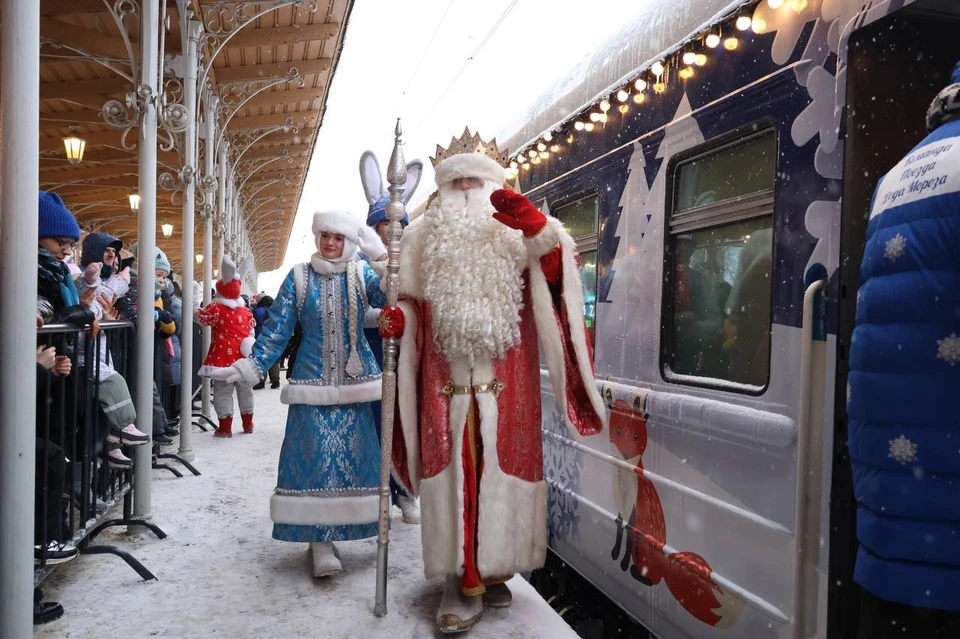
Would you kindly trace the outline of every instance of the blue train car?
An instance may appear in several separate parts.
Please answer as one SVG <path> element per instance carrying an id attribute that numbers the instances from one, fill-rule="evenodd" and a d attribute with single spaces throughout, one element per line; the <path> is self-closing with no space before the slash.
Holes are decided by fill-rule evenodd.
<path id="1" fill-rule="evenodd" d="M 611 414 L 608 432 L 582 439 L 568 433 L 555 409 L 549 379 L 543 378 L 545 471 L 549 486 L 550 547 L 554 581 L 576 573 L 654 635 L 669 639 L 855 637 L 857 597 L 851 574 L 856 545 L 853 493 L 846 450 L 846 358 L 853 321 L 867 209 L 876 181 L 924 135 L 924 112 L 960 56 L 960 3 L 953 0 L 651 0 L 610 41 L 554 85 L 518 122 L 501 147 L 511 148 L 520 190 L 561 219 L 578 243 L 597 378 Z"/>

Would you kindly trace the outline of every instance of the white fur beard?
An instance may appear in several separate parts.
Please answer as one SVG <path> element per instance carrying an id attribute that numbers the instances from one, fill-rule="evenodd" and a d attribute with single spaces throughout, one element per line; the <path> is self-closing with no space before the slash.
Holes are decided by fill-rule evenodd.
<path id="1" fill-rule="evenodd" d="M 521 233 L 502 224 L 492 217 L 494 210 L 488 197 L 499 186 L 488 182 L 482 187 L 463 191 L 444 186 L 440 188 L 439 197 L 425 214 L 429 228 L 424 246 L 422 269 L 424 298 L 431 303 L 434 340 L 449 362 L 464 355 L 472 361 L 477 354 L 499 358 L 520 341 L 519 314 L 523 306 L 522 277 L 526 256 Z"/>

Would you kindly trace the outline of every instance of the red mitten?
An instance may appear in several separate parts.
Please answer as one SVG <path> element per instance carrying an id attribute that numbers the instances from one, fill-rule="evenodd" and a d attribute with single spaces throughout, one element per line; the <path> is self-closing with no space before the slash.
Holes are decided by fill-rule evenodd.
<path id="1" fill-rule="evenodd" d="M 398 307 L 392 307 L 386 306 L 381 309 L 377 322 L 379 335 L 385 339 L 393 338 L 398 339 L 403 335 L 405 324 L 405 319 L 402 310 Z"/>
<path id="2" fill-rule="evenodd" d="M 492 215 L 495 219 L 511 228 L 522 231 L 525 237 L 530 238 L 536 236 L 547 225 L 547 219 L 528 198 L 518 193 L 505 189 L 499 189 L 491 194 L 490 201 L 498 212 Z"/>

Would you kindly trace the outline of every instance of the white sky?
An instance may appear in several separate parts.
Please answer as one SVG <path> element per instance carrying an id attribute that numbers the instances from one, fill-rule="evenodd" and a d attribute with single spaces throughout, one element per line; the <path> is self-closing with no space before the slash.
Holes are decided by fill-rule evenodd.
<path id="1" fill-rule="evenodd" d="M 392 0 L 357 0 L 347 26 L 343 51 L 334 77 L 323 121 L 282 269 L 260 274 L 260 289 L 274 296 L 292 265 L 306 261 L 315 249 L 310 227 L 314 211 L 343 209 L 365 219 L 368 210 L 359 177 L 359 157 L 364 150 L 373 150 L 384 172 L 392 149 L 395 119 L 402 118 L 405 160 L 422 159 L 426 168 L 412 206 L 433 191 L 433 174 L 429 159 L 439 142 L 444 147 L 467 126 L 486 138 L 512 133 L 502 128 L 525 110 L 554 81 L 624 23 L 647 0 L 617 0 L 595 5 L 576 0 L 418 0 L 409 3 Z"/>

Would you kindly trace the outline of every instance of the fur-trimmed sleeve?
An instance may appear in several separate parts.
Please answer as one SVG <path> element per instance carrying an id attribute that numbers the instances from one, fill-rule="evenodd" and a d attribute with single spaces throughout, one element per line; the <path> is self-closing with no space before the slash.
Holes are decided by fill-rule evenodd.
<path id="1" fill-rule="evenodd" d="M 250 357 L 262 371 L 268 371 L 285 351 L 288 343 L 295 329 L 298 318 L 298 311 L 296 297 L 296 288 L 294 280 L 294 272 L 292 269 L 285 279 L 276 298 L 270 307 L 268 315 L 264 322 L 260 335 L 253 346 Z"/>
<path id="2" fill-rule="evenodd" d="M 420 363 L 422 344 L 420 306 L 414 299 L 402 299 L 397 303 L 404 315 L 405 322 L 404 335 L 400 338 L 399 351 L 397 357 L 397 376 L 396 397 L 394 405 L 394 427 L 392 453 L 394 476 L 410 495 L 418 496 L 422 469 L 420 447 L 419 408 L 420 382 Z"/>
<path id="3" fill-rule="evenodd" d="M 607 413 L 594 379 L 592 346 L 585 327 L 583 293 L 578 268 L 575 242 L 555 218 L 549 218 L 548 224 L 541 233 L 526 241 L 531 290 L 535 317 L 540 343 L 555 395 L 569 426 L 580 435 L 598 434 L 606 425 Z"/>

